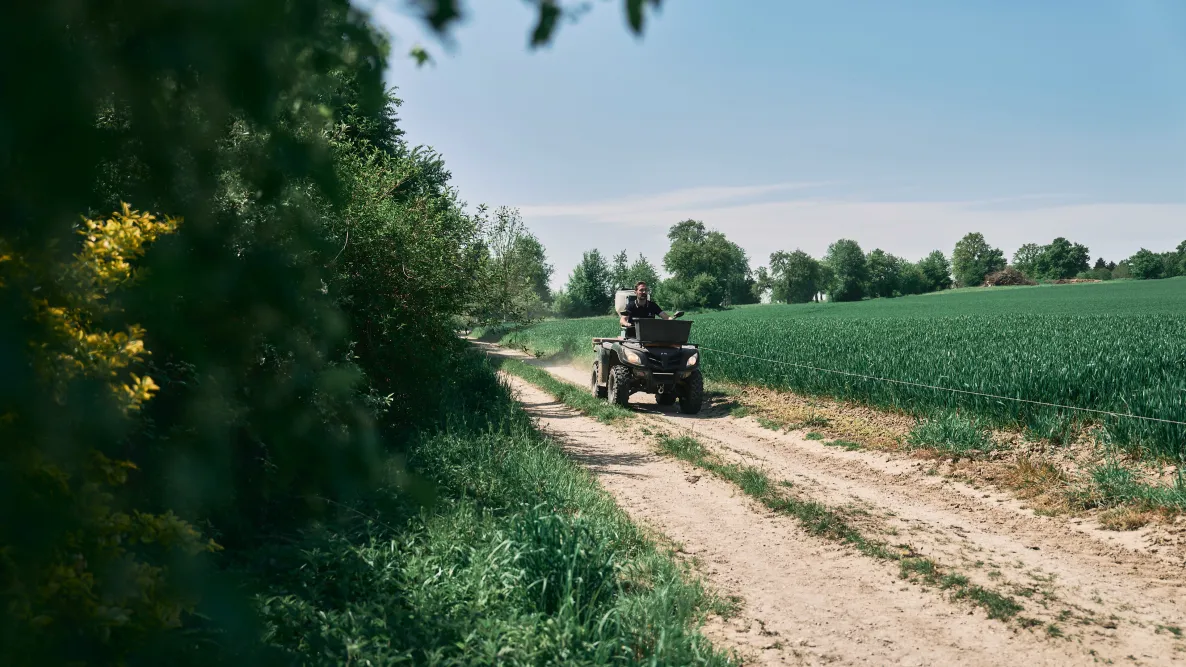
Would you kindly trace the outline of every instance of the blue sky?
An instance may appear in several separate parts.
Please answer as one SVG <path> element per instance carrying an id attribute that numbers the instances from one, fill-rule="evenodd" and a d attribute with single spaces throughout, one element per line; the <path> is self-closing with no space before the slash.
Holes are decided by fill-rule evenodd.
<path id="1" fill-rule="evenodd" d="M 1064 236 L 1088 245 L 1094 255 L 1119 261 L 1140 247 L 1167 251 L 1186 237 L 1186 1 L 998 0 L 918 1 L 666 0 L 640 40 L 627 31 L 621 0 L 601 0 L 576 24 L 562 26 L 552 46 L 533 52 L 525 46 L 533 18 L 529 4 L 518 0 L 469 0 L 469 21 L 454 31 L 455 48 L 445 48 L 400 12 L 403 4 L 388 0 L 373 6 L 373 15 L 396 41 L 389 80 L 404 101 L 400 121 L 411 141 L 438 149 L 469 206 L 517 206 L 555 264 L 554 286 L 561 286 L 585 249 L 642 253 L 660 266 L 669 226 L 690 216 L 724 232 L 748 252 L 753 268 L 766 263 L 771 252 L 799 248 L 820 257 L 829 243 L 843 236 L 914 260 L 935 248 L 948 252 L 965 232 L 980 231 L 1010 255 L 1019 245 Z M 417 42 L 428 47 L 436 63 L 419 69 L 401 55 Z"/>

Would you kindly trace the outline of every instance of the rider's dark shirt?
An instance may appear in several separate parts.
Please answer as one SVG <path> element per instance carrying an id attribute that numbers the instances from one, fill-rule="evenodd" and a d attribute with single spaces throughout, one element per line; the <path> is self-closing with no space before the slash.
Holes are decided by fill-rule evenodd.
<path id="1" fill-rule="evenodd" d="M 644 305 L 635 301 L 628 304 L 625 311 L 627 315 L 627 321 L 632 323 L 637 319 L 647 319 L 657 317 L 663 310 L 652 300 L 647 300 Z"/>

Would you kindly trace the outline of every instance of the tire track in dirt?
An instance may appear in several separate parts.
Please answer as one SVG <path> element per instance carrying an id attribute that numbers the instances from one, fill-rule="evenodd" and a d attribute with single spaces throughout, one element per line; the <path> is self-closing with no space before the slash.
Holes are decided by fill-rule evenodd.
<path id="1" fill-rule="evenodd" d="M 988 619 L 983 613 L 901 580 L 892 565 L 864 557 L 847 548 L 805 533 L 791 517 L 773 514 L 730 485 L 686 463 L 658 456 L 638 426 L 625 430 L 577 417 L 540 390 L 514 377 L 510 380 L 524 404 L 571 454 L 595 473 L 629 515 L 686 546 L 716 590 L 743 598 L 746 606 L 737 619 L 713 624 L 710 634 L 755 652 L 762 663 L 900 663 L 1000 665 L 1022 659 L 1028 665 L 1087 665 L 1108 660 L 1139 665 L 1180 665 L 1185 655 L 1169 630 L 1159 634 L 1158 624 L 1177 625 L 1180 572 L 1165 564 L 1139 564 L 1160 568 L 1132 574 L 1124 553 L 1079 533 L 1080 542 L 1066 542 L 1068 532 L 1028 526 L 1019 507 L 978 507 L 972 498 L 882 453 L 836 451 L 792 434 L 773 434 L 744 419 L 687 417 L 657 406 L 644 393 L 633 396 L 645 424 L 694 428 L 696 437 L 725 457 L 760 465 L 775 477 L 789 479 L 812 497 L 838 507 L 854 503 L 868 510 L 860 529 L 896 545 L 900 540 L 987 586 L 1028 586 L 1025 615 L 1059 621 L 1065 640 Z M 550 367 L 556 377 L 584 385 L 586 369 Z M 975 572 L 976 559 L 1003 566 Z M 1089 625 L 1071 625 L 1086 615 L 1096 619 Z M 515 352 L 498 350 L 498 354 L 523 358 Z M 1058 617 L 1064 607 L 1072 610 L 1071 616 Z"/>

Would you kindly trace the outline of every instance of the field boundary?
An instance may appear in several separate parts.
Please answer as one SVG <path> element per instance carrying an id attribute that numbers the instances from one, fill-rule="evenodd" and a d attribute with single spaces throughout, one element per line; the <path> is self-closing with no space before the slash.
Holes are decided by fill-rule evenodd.
<path id="1" fill-rule="evenodd" d="M 700 345 L 700 350 L 718 353 L 770 363 L 823 372 L 935 390 L 1001 400 L 1005 400 L 1054 408 L 1105 415 L 1122 418 L 1129 418 L 1176 425 L 1186 426 L 1186 422 L 1126 413 L 1119 413 L 1110 411 L 1032 400 L 940 386 L 868 375 L 771 359 L 707 347 Z"/>

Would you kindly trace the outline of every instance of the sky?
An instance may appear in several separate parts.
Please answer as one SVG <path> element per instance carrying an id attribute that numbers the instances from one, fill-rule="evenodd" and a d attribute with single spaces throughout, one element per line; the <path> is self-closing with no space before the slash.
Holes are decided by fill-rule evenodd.
<path id="1" fill-rule="evenodd" d="M 756 270 L 775 251 L 801 249 L 819 258 L 839 237 L 914 260 L 937 248 L 949 255 L 959 237 L 977 230 L 1009 256 L 1026 242 L 1046 243 L 1059 235 L 1087 245 L 1094 257 L 1119 261 L 1142 247 L 1164 252 L 1186 239 L 1186 2 L 1175 0 L 1002 2 L 998 0 L 828 0 L 666 0 L 638 38 L 627 29 L 622 0 L 600 0 L 576 23 L 561 25 L 551 46 L 532 51 L 527 44 L 533 5 L 521 0 L 469 0 L 466 20 L 444 45 L 407 16 L 397 0 L 359 0 L 395 42 L 387 79 L 403 102 L 399 115 L 409 140 L 440 152 L 467 206 L 516 206 L 554 264 L 553 287 L 561 287 L 585 250 L 645 256 L 661 268 L 669 226 L 692 217 L 742 246 Z M 419 68 L 405 54 L 417 43 L 432 53 L 433 63 Z"/>

